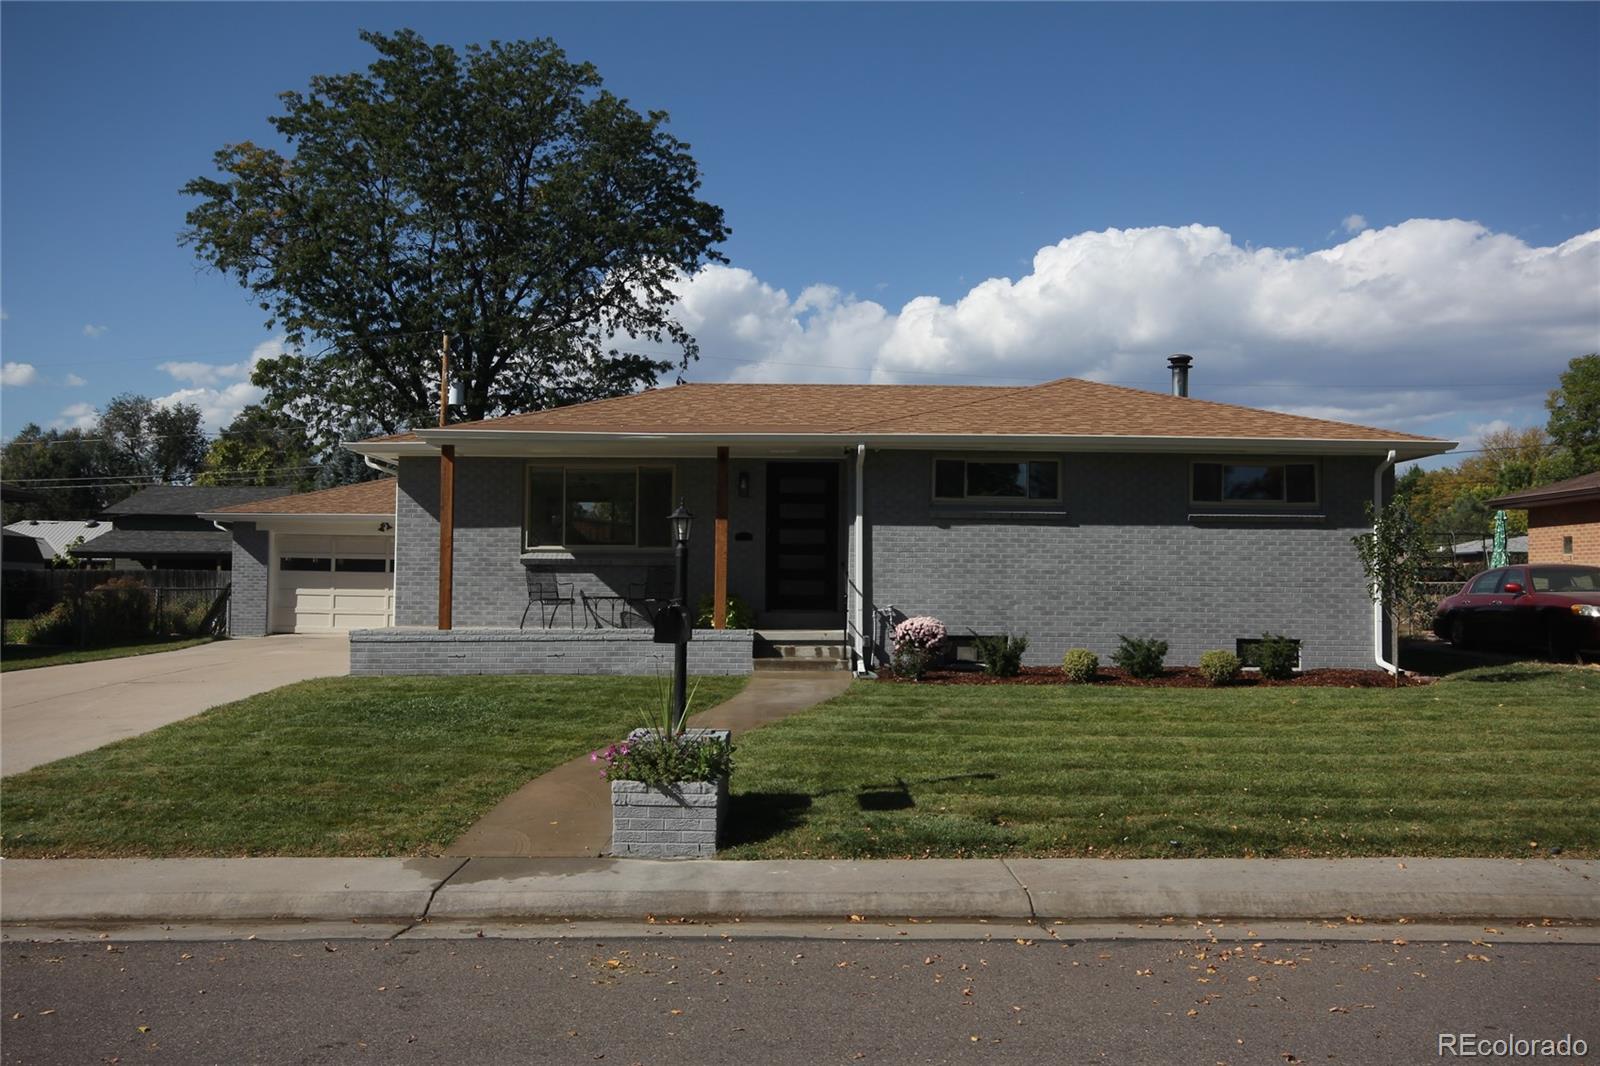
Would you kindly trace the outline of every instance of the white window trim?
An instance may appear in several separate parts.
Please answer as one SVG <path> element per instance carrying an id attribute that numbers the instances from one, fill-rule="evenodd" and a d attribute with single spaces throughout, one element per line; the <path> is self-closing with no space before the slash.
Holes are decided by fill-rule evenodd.
<path id="1" fill-rule="evenodd" d="M 1317 508 L 1322 502 L 1322 465 L 1318 460 L 1311 458 L 1255 457 L 1204 457 L 1190 460 L 1188 468 L 1187 500 L 1191 507 L 1229 507 L 1271 509 Z M 1195 498 L 1195 469 L 1197 465 L 1244 466 L 1280 466 L 1307 465 L 1313 467 L 1314 495 L 1310 501 L 1287 501 L 1288 480 L 1286 471 L 1283 481 L 1284 500 L 1235 500 L 1227 499 L 1207 500 Z"/>
<path id="2" fill-rule="evenodd" d="M 934 503 L 1020 506 L 1026 507 L 1061 503 L 1064 497 L 1064 464 L 1058 455 L 1000 454 L 963 455 L 941 454 L 934 456 L 930 464 L 930 497 Z M 981 496 L 964 495 L 959 497 L 939 496 L 937 490 L 937 465 L 943 461 L 958 461 L 963 463 L 980 462 L 1053 463 L 1056 467 L 1056 493 L 1053 497 Z M 963 489 L 966 484 L 965 464 L 963 470 Z"/>
<path id="3" fill-rule="evenodd" d="M 657 553 L 671 549 L 671 544 L 642 546 L 637 543 L 639 509 L 639 472 L 647 470 L 667 471 L 673 480 L 669 498 L 676 498 L 678 494 L 677 465 L 668 463 L 635 463 L 578 461 L 572 462 L 547 462 L 531 461 L 524 465 L 522 509 L 522 552 L 603 553 Z M 566 544 L 567 503 L 566 498 L 568 473 L 574 470 L 588 472 L 612 472 L 631 471 L 635 474 L 634 523 L 634 544 Z M 562 544 L 535 544 L 530 541 L 529 509 L 532 501 L 531 480 L 535 470 L 560 470 L 562 479 L 562 496 L 560 514 Z"/>

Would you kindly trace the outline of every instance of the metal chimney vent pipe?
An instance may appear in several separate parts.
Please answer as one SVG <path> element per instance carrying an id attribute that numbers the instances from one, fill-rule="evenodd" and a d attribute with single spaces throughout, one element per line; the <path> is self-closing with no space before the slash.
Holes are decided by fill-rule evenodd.
<path id="1" fill-rule="evenodd" d="M 1180 397 L 1187 397 L 1189 393 L 1188 383 L 1190 367 L 1193 361 L 1192 356 L 1185 354 L 1176 354 L 1169 357 L 1168 361 L 1171 372 L 1171 387 L 1172 395 Z"/>

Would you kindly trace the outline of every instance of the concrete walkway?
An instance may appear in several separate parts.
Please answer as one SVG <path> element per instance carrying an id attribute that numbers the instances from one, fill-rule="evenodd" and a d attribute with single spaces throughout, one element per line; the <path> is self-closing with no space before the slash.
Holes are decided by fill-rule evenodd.
<path id="1" fill-rule="evenodd" d="M 229 640 L 168 652 L 10 672 L 0 675 L 0 775 L 9 775 L 157 728 L 218 705 L 304 679 L 348 674 L 348 638 L 341 635 L 284 635 L 255 639 Z"/>
<path id="2" fill-rule="evenodd" d="M 611 844 L 610 789 L 586 754 L 534 779 L 499 803 L 445 850 L 445 856 L 474 857 L 597 857 Z M 735 735 L 805 709 L 843 692 L 852 681 L 849 672 L 757 673 L 737 696 L 690 718 L 694 726 L 729 728 Z"/>
<path id="3" fill-rule="evenodd" d="M 918 919 L 1072 923 L 1169 919 L 1364 922 L 1600 922 L 1600 861 L 1391 858 L 1320 860 L 1061 860 L 761 861 L 598 859 L 357 859 L 249 858 L 245 859 L 5 860 L 0 865 L 0 920 L 7 924 L 298 921 L 390 922 L 405 926 L 425 918 L 439 923 L 595 919 L 793 919 L 834 922 Z"/>

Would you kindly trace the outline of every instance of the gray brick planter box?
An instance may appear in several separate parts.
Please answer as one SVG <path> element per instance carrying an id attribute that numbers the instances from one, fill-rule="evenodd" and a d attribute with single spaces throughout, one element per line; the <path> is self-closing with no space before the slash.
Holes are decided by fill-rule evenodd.
<path id="1" fill-rule="evenodd" d="M 670 858 L 705 858 L 714 857 L 728 806 L 728 782 L 726 776 L 716 782 L 678 782 L 668 787 L 657 787 L 634 781 L 611 781 L 612 835 L 611 855 L 625 857 Z M 730 732 L 724 729 L 690 729 L 687 736 L 727 740 Z"/>

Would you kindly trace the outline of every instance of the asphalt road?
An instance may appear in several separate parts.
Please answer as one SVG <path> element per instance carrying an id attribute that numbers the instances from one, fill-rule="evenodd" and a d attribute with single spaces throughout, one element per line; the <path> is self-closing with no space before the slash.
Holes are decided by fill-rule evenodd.
<path id="1" fill-rule="evenodd" d="M 1600 1059 L 1600 945 L 1499 944 L 1485 931 L 1483 943 L 1117 941 L 845 942 L 826 940 L 526 940 L 66 943 L 10 943 L 2 949 L 0 1051 L 5 1063 L 646 1063 L 745 1064 L 1025 1062 L 1030 1063 L 1437 1063 L 1440 1030 L 1494 1037 L 1581 1037 Z"/>

